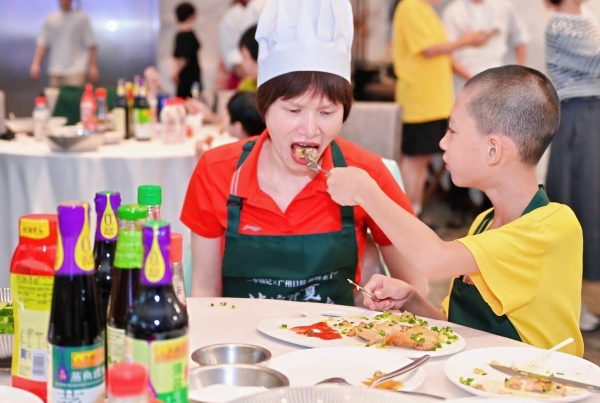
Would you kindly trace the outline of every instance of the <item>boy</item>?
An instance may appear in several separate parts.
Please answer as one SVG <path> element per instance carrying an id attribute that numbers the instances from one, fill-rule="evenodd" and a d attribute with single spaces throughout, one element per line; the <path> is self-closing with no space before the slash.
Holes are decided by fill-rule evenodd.
<path id="1" fill-rule="evenodd" d="M 436 309 L 405 282 L 375 275 L 364 288 L 374 292 L 381 302 L 365 297 L 365 304 L 372 309 L 405 309 L 423 316 L 442 319 L 512 338 L 542 348 L 548 348 L 569 337 L 576 340 L 562 351 L 583 356 L 583 341 L 578 326 L 580 303 L 582 264 L 582 235 L 581 228 L 572 210 L 564 205 L 549 202 L 544 189 L 538 187 L 535 174 L 536 165 L 558 129 L 559 117 L 559 101 L 556 91 L 546 76 L 535 70 L 520 66 L 505 66 L 484 71 L 469 80 L 457 98 L 450 115 L 448 131 L 440 143 L 446 164 L 456 185 L 481 189 L 490 199 L 494 208 L 477 217 L 468 236 L 453 242 L 444 242 L 429 228 L 385 196 L 368 174 L 356 168 L 334 168 L 328 180 L 329 192 L 334 200 L 343 205 L 360 205 L 375 221 L 408 261 L 430 278 L 454 277 L 449 295 L 443 303 L 443 310 Z"/>
<path id="2" fill-rule="evenodd" d="M 174 60 L 174 70 L 172 78 L 173 82 L 177 85 L 177 96 L 184 98 L 192 96 L 191 89 L 194 82 L 199 82 L 199 91 L 202 91 L 201 71 L 198 59 L 198 52 L 201 46 L 193 31 L 196 18 L 196 12 L 194 6 L 189 3 L 185 2 L 178 5 L 176 9 L 176 16 L 179 23 L 178 28 L 178 32 L 175 41 L 175 48 L 173 56 Z"/>

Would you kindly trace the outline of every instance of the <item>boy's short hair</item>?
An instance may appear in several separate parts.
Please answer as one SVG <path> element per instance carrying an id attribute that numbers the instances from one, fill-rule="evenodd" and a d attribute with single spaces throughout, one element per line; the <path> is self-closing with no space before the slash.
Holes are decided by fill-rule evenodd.
<path id="1" fill-rule="evenodd" d="M 473 77 L 465 84 L 464 89 L 473 95 L 466 109 L 476 122 L 477 130 L 482 134 L 501 133 L 512 139 L 516 145 L 522 162 L 533 165 L 537 164 L 558 130 L 560 117 L 560 103 L 556 90 L 548 78 L 540 72 L 534 69 L 522 66 L 510 65 L 501 67 L 489 69 Z"/>
<path id="2" fill-rule="evenodd" d="M 294 71 L 271 78 L 258 87 L 257 96 L 257 107 L 263 118 L 271 105 L 280 98 L 287 100 L 303 94 L 308 93 L 317 97 L 324 97 L 333 103 L 343 105 L 343 121 L 345 121 L 349 115 L 353 100 L 353 92 L 351 84 L 343 77 L 335 74 L 318 71 Z"/>
<path id="3" fill-rule="evenodd" d="M 180 23 L 185 21 L 193 15 L 195 14 L 195 7 L 191 4 L 187 2 L 183 2 L 185 3 L 180 3 L 176 8 L 176 13 L 177 19 Z"/>
<path id="4" fill-rule="evenodd" d="M 258 57 L 259 49 L 259 45 L 255 37 L 256 33 L 257 25 L 254 25 L 246 30 L 242 36 L 239 42 L 239 48 L 246 48 L 254 60 L 257 61 Z"/>
<path id="5" fill-rule="evenodd" d="M 231 123 L 240 122 L 245 132 L 250 136 L 257 135 L 263 132 L 266 127 L 260 114 L 257 109 L 256 94 L 252 92 L 237 92 L 232 96 L 227 105 L 227 108 Z"/>

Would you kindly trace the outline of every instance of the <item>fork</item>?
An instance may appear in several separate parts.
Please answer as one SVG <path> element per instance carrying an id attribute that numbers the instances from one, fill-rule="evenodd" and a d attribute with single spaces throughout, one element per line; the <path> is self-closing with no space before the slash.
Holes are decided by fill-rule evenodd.
<path id="1" fill-rule="evenodd" d="M 562 342 L 542 352 L 536 356 L 530 361 L 524 365 L 521 369 L 526 370 L 524 371 L 534 372 L 542 367 L 550 356 L 552 352 L 557 350 L 569 344 L 575 340 L 572 338 L 568 338 Z"/>
<path id="2" fill-rule="evenodd" d="M 329 171 L 322 169 L 322 168 L 317 162 L 313 156 L 308 154 L 309 153 L 304 153 L 304 157 L 306 161 L 307 167 L 312 170 L 318 172 L 322 172 L 327 176 L 329 176 Z"/>
<path id="3" fill-rule="evenodd" d="M 371 292 L 365 289 L 361 286 L 349 279 L 347 279 L 348 282 L 355 287 L 356 287 L 356 289 L 363 292 L 369 296 L 374 302 L 380 302 L 380 300 Z"/>

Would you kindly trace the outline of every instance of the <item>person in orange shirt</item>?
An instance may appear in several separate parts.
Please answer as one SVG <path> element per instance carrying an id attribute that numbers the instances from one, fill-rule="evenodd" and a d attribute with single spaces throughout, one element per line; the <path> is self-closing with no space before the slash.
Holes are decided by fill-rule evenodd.
<path id="1" fill-rule="evenodd" d="M 190 181 L 181 216 L 182 222 L 192 230 L 193 270 L 192 295 L 269 298 L 354 305 L 353 289 L 346 279 L 361 281 L 360 262 L 365 249 L 369 228 L 392 275 L 410 283 L 425 295 L 428 289 L 427 280 L 405 261 L 361 207 L 339 207 L 327 193 L 326 174 L 307 169 L 303 151 L 313 153 L 324 170 L 346 166 L 360 167 L 368 172 L 390 198 L 413 215 L 410 203 L 379 156 L 337 137 L 351 107 L 350 56 L 353 33 L 352 12 L 349 2 L 325 0 L 319 5 L 311 1 L 269 0 L 259 20 L 256 37 L 259 43 L 257 106 L 268 128 L 259 136 L 209 150 L 201 158 Z M 288 32 L 273 40 L 277 32 Z"/>

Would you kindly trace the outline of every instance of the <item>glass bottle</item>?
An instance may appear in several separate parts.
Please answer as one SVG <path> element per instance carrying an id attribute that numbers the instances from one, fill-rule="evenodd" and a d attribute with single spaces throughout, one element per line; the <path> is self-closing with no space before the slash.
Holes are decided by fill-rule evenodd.
<path id="1" fill-rule="evenodd" d="M 176 295 L 182 305 L 186 306 L 185 283 L 184 279 L 182 254 L 183 252 L 183 239 L 181 234 L 176 232 L 171 232 L 170 240 L 171 240 L 170 252 L 171 266 L 173 273 L 173 286 Z"/>
<path id="2" fill-rule="evenodd" d="M 120 193 L 112 191 L 102 191 L 95 194 L 95 207 L 97 220 L 95 236 L 94 253 L 96 282 L 98 295 L 100 303 L 100 319 L 102 324 L 106 324 L 106 315 L 111 288 L 113 273 L 112 275 L 117 241 L 118 225 L 115 213 L 121 204 Z"/>
<path id="3" fill-rule="evenodd" d="M 148 215 L 147 208 L 134 204 L 120 206 L 117 211 L 119 219 L 119 232 L 113 272 L 113 280 L 107 318 L 107 360 L 108 366 L 123 362 L 125 358 L 125 332 L 127 321 L 127 317 L 132 307 L 134 299 L 138 291 L 143 261 L 143 252 L 141 228 Z"/>
<path id="4" fill-rule="evenodd" d="M 104 399 L 105 387 L 103 327 L 100 322 L 99 308 L 94 271 L 94 259 L 89 237 L 90 233 L 89 218 L 89 204 L 84 202 L 65 202 L 58 205 L 58 222 L 59 234 L 55 266 L 56 268 L 48 335 L 49 351 L 48 402 L 76 401 L 83 403 L 95 403 Z"/>
<path id="5" fill-rule="evenodd" d="M 97 108 L 96 127 L 96 131 L 100 133 L 104 133 L 107 129 L 106 124 L 107 126 L 107 92 L 105 88 L 98 88 L 95 90 L 95 94 L 97 101 Z"/>
<path id="6" fill-rule="evenodd" d="M 162 188 L 157 185 L 140 185 L 138 189 L 137 201 L 139 205 L 146 206 L 148 210 L 148 220 L 160 220 L 161 218 L 160 209 L 162 201 Z"/>
<path id="7" fill-rule="evenodd" d="M 88 83 L 85 87 L 85 89 L 80 101 L 80 118 L 85 132 L 96 132 L 96 115 L 97 103 L 95 98 L 92 84 Z"/>
<path id="8" fill-rule="evenodd" d="M 148 403 L 146 389 L 148 373 L 145 367 L 138 363 L 124 362 L 122 363 L 113 365 L 109 367 L 107 375 L 108 393 L 108 403 Z"/>
<path id="9" fill-rule="evenodd" d="M 176 297 L 172 283 L 172 273 L 169 260 L 170 226 L 165 220 L 145 222 L 142 232 L 144 250 L 144 263 L 139 291 L 134 303 L 128 322 L 126 334 L 126 355 L 128 361 L 138 362 L 147 367 L 149 375 L 148 388 L 153 396 L 167 403 L 188 402 L 188 318 L 186 310 Z"/>
<path id="10" fill-rule="evenodd" d="M 19 243 L 13 255 L 10 270 L 10 281 L 15 325 L 12 366 L 12 386 L 29 391 L 45 401 L 47 393 L 47 346 L 46 342 L 51 306 L 57 243 L 57 216 L 53 214 L 33 214 L 22 216 L 19 221 Z"/>
<path id="11" fill-rule="evenodd" d="M 138 140 L 150 140 L 152 136 L 152 121 L 151 110 L 146 97 L 146 88 L 143 77 L 139 77 L 137 86 L 138 90 L 138 94 L 134 101 L 135 138 Z"/>
<path id="12" fill-rule="evenodd" d="M 113 114 L 114 130 L 118 132 L 123 134 L 124 138 L 129 139 L 131 136 L 129 125 L 129 110 L 126 92 L 125 81 L 124 79 L 119 79 L 117 85 L 117 96 L 114 107 L 112 111 Z"/>
<path id="13" fill-rule="evenodd" d="M 50 112 L 47 106 L 46 97 L 40 96 L 35 99 L 35 106 L 32 117 L 34 125 L 33 132 L 34 138 L 38 141 L 42 141 L 48 133 L 48 122 L 50 118 Z"/>

